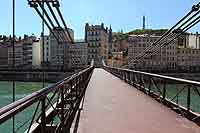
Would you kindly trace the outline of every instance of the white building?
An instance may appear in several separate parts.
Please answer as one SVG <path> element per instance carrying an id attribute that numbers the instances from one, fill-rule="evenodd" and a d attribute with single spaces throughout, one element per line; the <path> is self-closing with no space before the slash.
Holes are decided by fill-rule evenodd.
<path id="1" fill-rule="evenodd" d="M 34 41 L 32 47 L 32 64 L 33 68 L 39 68 L 41 65 L 41 50 L 40 41 L 38 40 L 39 41 Z"/>
<path id="2" fill-rule="evenodd" d="M 198 35 L 194 34 L 188 34 L 190 35 L 186 35 L 187 44 L 188 48 L 194 48 L 199 49 L 200 47 L 200 35 L 196 34 Z"/>

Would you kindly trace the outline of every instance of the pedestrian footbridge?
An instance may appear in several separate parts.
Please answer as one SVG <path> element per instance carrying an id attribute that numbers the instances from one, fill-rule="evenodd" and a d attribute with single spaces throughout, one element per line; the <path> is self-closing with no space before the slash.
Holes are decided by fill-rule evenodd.
<path id="1" fill-rule="evenodd" d="M 148 73 L 105 66 L 101 68 L 95 68 L 91 66 L 86 69 L 49 87 L 43 89 L 0 109 L 0 122 L 2 127 L 5 122 L 15 119 L 15 126 L 11 127 L 11 131 L 22 130 L 19 128 L 24 128 L 23 132 L 42 133 L 56 133 L 54 132 L 63 133 L 116 133 L 176 133 L 199 133 L 200 129 L 198 125 L 200 124 L 199 114 L 200 100 L 199 89 L 200 83 L 198 82 L 181 79 Z M 24 110 L 32 108 L 31 120 L 21 122 L 15 117 L 19 114 L 23 114 Z M 176 85 L 176 89 L 172 87 Z"/>

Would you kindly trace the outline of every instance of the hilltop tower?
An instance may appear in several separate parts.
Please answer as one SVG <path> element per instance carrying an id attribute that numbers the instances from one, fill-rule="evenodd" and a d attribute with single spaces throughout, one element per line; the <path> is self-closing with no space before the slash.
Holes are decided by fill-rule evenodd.
<path id="1" fill-rule="evenodd" d="M 145 25 L 146 21 L 145 23 L 146 20 L 144 15 L 143 18 L 143 28 L 141 29 L 145 30 Z"/>

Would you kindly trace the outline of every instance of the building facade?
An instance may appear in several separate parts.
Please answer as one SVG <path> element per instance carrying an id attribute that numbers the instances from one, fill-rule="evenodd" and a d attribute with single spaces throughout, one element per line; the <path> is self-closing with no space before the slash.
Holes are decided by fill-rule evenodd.
<path id="1" fill-rule="evenodd" d="M 33 36 L 29 36 L 23 37 L 25 38 L 21 41 L 23 48 L 23 67 L 26 68 L 40 68 L 41 62 L 40 46 L 40 42 L 41 41 L 37 40 L 36 36 L 32 35 Z"/>
<path id="2" fill-rule="evenodd" d="M 179 38 L 168 45 L 159 49 L 157 53 L 151 54 L 153 55 L 148 57 L 143 58 L 137 62 L 137 57 L 139 57 L 146 52 L 152 52 L 146 49 L 150 48 L 151 44 L 159 38 L 160 38 L 160 36 L 140 35 L 133 35 L 129 36 L 128 41 L 129 48 L 128 49 L 128 63 L 129 67 L 140 70 L 146 71 L 150 70 L 154 70 L 159 71 L 159 70 L 172 71 L 199 71 L 200 69 L 200 35 L 198 34 L 187 34 L 181 35 Z"/>
<path id="3" fill-rule="evenodd" d="M 122 51 L 120 52 L 112 52 L 112 66 L 115 67 L 122 67 L 123 65 L 123 52 Z"/>
<path id="4" fill-rule="evenodd" d="M 50 56 L 49 51 L 49 36 L 45 35 L 43 39 L 42 35 L 40 38 L 40 50 L 41 60 L 41 64 L 44 64 L 49 65 Z M 44 46 L 42 45 L 44 44 Z M 44 43 L 43 42 L 44 40 Z"/>
<path id="5" fill-rule="evenodd" d="M 199 71 L 200 69 L 200 49 L 186 48 L 177 48 L 177 70 L 184 71 Z"/>
<path id="6" fill-rule="evenodd" d="M 41 50 L 40 41 L 39 40 L 35 40 L 33 43 L 32 48 L 32 67 L 35 68 L 40 68 L 41 66 Z"/>
<path id="7" fill-rule="evenodd" d="M 2 51 L 3 49 L 5 50 L 1 52 L 2 54 L 1 58 L 2 57 L 1 61 L 6 63 L 6 62 L 8 63 L 4 66 L 13 67 L 13 59 L 16 67 L 20 67 L 23 66 L 23 68 L 31 68 L 32 66 L 32 60 L 33 62 L 32 55 L 32 48 L 33 40 L 37 39 L 36 38 L 36 37 L 32 35 L 33 36 L 28 37 L 26 34 L 23 39 L 21 37 L 14 39 L 16 40 L 14 48 L 15 50 L 14 55 L 15 57 L 13 58 L 13 51 L 12 38 L 11 38 L 7 40 L 3 40 L 1 43 Z M 7 57 L 7 61 L 5 61 L 6 59 Z"/>
<path id="8" fill-rule="evenodd" d="M 112 52 L 122 52 L 120 51 L 126 52 L 128 49 L 128 44 L 127 39 L 122 39 L 118 40 L 113 40 L 112 45 Z"/>
<path id="9" fill-rule="evenodd" d="M 53 30 L 54 36 L 50 31 L 49 40 L 49 60 L 51 67 L 59 69 L 60 68 L 66 68 L 66 69 L 70 68 L 70 64 L 69 59 L 70 58 L 69 51 L 69 45 L 72 45 L 67 42 L 68 39 L 67 30 L 59 29 L 55 29 Z M 72 29 L 68 29 L 69 33 L 73 40 L 74 40 L 74 31 Z M 57 37 L 56 39 L 54 35 L 58 36 Z"/>
<path id="10" fill-rule="evenodd" d="M 81 68 L 87 66 L 88 62 L 88 43 L 84 42 L 75 42 L 74 44 L 70 45 L 69 49 L 70 53 L 70 61 L 71 67 L 72 69 Z"/>
<path id="11" fill-rule="evenodd" d="M 2 43 L 0 43 L 0 68 L 7 68 L 8 66 L 8 48 L 9 46 Z"/>
<path id="12" fill-rule="evenodd" d="M 196 34 L 186 34 L 181 36 L 179 40 L 179 45 L 177 49 L 177 70 L 184 71 L 199 71 L 200 69 L 200 36 L 197 32 Z"/>
<path id="13" fill-rule="evenodd" d="M 159 47 L 157 48 L 157 52 L 153 53 L 153 51 L 148 51 L 148 50 L 152 45 L 152 43 L 156 41 L 161 36 L 145 35 L 130 35 L 128 38 L 127 43 L 128 41 L 128 65 L 131 69 L 132 68 L 144 71 L 153 70 L 158 70 L 156 71 L 163 70 L 174 70 L 176 69 L 177 61 L 176 63 L 177 53 L 176 55 L 177 42 L 176 40 L 172 42 L 167 46 L 163 47 Z M 149 56 L 144 56 L 144 57 L 140 59 L 137 57 L 142 57 L 142 53 L 143 55 L 144 53 Z"/>
<path id="14" fill-rule="evenodd" d="M 86 22 L 85 29 L 85 42 L 89 43 L 88 44 L 88 65 L 94 58 L 94 64 L 97 66 L 101 66 L 102 64 L 102 60 L 104 60 L 106 62 L 108 58 L 109 48 L 109 33 L 108 28 L 105 28 L 103 23 L 100 25 L 90 25 L 87 23 Z"/>
<path id="15" fill-rule="evenodd" d="M 196 49 L 200 49 L 200 34 L 199 36 L 198 32 L 195 34 L 189 34 L 185 35 L 186 37 L 186 47 L 189 48 Z"/>
<path id="16" fill-rule="evenodd" d="M 13 58 L 13 47 L 14 46 L 10 45 L 8 47 L 8 66 L 12 67 L 13 63 L 13 60 L 14 58 L 15 66 L 16 67 L 23 67 L 24 65 L 23 49 L 23 44 L 20 40 L 20 42 L 16 42 L 15 45 L 15 53 L 14 51 L 15 57 Z"/>
<path id="17" fill-rule="evenodd" d="M 32 58 L 33 52 L 32 54 L 33 50 L 33 41 L 29 39 L 25 39 L 25 41 L 24 39 L 22 43 L 23 49 L 23 64 L 25 68 L 31 68 L 32 66 Z"/>

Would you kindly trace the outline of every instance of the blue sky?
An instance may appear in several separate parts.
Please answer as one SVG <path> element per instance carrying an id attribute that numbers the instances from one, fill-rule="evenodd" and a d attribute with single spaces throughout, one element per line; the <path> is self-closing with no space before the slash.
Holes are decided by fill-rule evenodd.
<path id="1" fill-rule="evenodd" d="M 87 21 L 91 24 L 99 24 L 102 22 L 104 22 L 106 26 L 112 25 L 114 31 L 120 31 L 121 28 L 125 32 L 137 28 L 141 28 L 142 24 L 142 16 L 145 15 L 147 20 L 147 28 L 169 28 L 174 24 L 191 9 L 192 5 L 197 3 L 199 0 L 60 0 L 61 6 L 61 10 L 67 23 L 67 25 L 75 31 L 75 37 L 80 39 L 84 37 L 84 26 Z M 41 21 L 39 17 L 34 10 L 29 7 L 26 0 L 16 0 L 16 34 L 18 35 L 29 34 L 33 33 L 40 36 L 41 28 Z M 12 33 L 12 0 L 1 0 L 0 9 L 0 14 L 1 18 L 0 23 L 0 34 L 8 34 L 8 35 Z M 191 30 L 195 32 L 200 31 L 197 25 L 197 27 Z M 45 32 L 48 34 L 48 31 Z"/>

